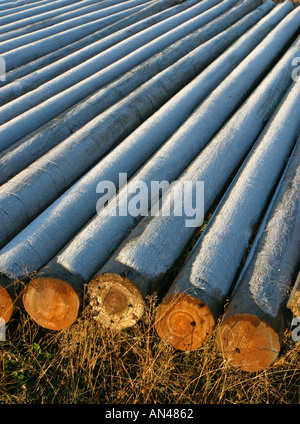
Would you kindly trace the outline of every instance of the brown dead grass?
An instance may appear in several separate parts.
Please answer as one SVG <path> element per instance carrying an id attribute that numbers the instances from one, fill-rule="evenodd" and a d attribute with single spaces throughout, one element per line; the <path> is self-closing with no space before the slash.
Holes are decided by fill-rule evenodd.
<path id="1" fill-rule="evenodd" d="M 292 340 L 290 332 L 286 332 L 280 357 L 270 368 L 258 373 L 248 373 L 231 368 L 224 362 L 214 343 L 214 337 L 204 346 L 196 351 L 186 352 L 177 351 L 158 338 L 153 326 L 153 319 L 156 306 L 155 299 L 151 297 L 144 317 L 135 327 L 115 333 L 103 328 L 90 317 L 87 308 L 79 319 L 69 328 L 60 332 L 47 331 L 40 328 L 23 312 L 8 325 L 6 342 L 0 343 L 0 403 L 27 404 L 198 404 L 300 404 L 300 369 L 299 358 L 300 346 Z"/>

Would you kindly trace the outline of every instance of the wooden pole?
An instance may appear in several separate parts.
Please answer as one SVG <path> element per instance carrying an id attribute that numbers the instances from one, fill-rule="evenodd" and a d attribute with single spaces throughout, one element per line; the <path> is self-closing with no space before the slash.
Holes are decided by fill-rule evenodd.
<path id="1" fill-rule="evenodd" d="M 49 103 L 49 99 L 57 94 L 64 97 L 63 107 L 57 110 L 62 112 L 95 91 L 103 86 L 103 82 L 97 84 L 100 73 L 103 69 L 125 57 L 134 51 L 136 60 L 127 60 L 128 67 L 123 70 L 127 71 L 150 56 L 146 52 L 150 51 L 149 47 L 145 49 L 145 45 L 152 42 L 161 36 L 160 42 L 154 43 L 158 46 L 154 52 L 155 53 L 178 39 L 178 35 L 171 37 L 171 42 L 169 41 L 168 32 L 183 24 L 187 30 L 191 26 L 193 31 L 198 26 L 196 17 L 200 14 L 199 19 L 202 20 L 201 13 L 208 9 L 212 2 L 207 0 L 194 5 L 186 10 L 179 11 L 174 15 L 150 25 L 146 22 L 141 30 L 128 36 L 126 30 L 118 43 L 113 42 L 110 48 L 105 49 L 106 40 L 101 40 L 96 44 L 105 47 L 99 48 L 98 54 L 94 55 L 87 60 L 81 62 L 67 71 L 62 73 L 33 90 L 10 102 L 0 108 L 0 125 L 8 122 L 11 126 L 11 120 L 20 115 L 23 117 L 25 112 L 37 106 L 36 117 L 43 116 L 44 112 L 43 102 L 47 100 L 47 106 Z M 75 85 L 89 77 L 93 77 L 94 84 L 87 86 L 85 83 L 85 89 L 80 88 L 80 95 L 77 97 L 74 96 Z M 110 71 L 110 78 L 105 82 L 108 83 L 121 74 L 114 74 Z M 53 113 L 55 108 L 59 108 L 57 100 L 52 106 Z M 72 87 L 72 96 L 64 91 Z M 139 54 L 136 50 L 142 47 L 143 55 Z M 35 130 L 39 124 L 39 119 L 33 127 Z M 42 118 L 41 125 L 48 121 Z M 212 0 L 217 4 L 221 0 Z M 189 23 L 189 20 L 193 20 L 193 24 Z M 71 96 L 71 101 L 67 99 Z M 50 118 L 55 116 L 50 114 Z M 180 31 L 176 30 L 176 34 Z M 93 52 L 93 45 L 91 49 Z"/>
<path id="2" fill-rule="evenodd" d="M 186 82 L 194 77 L 211 62 L 215 59 L 239 37 L 247 31 L 271 10 L 274 6 L 273 2 L 267 1 L 250 13 L 246 12 L 247 6 L 242 4 L 223 14 L 203 27 L 173 44 L 142 63 L 103 89 L 88 97 L 75 107 L 68 110 L 33 133 L 21 139 L 10 148 L 3 152 L 0 161 L 0 184 L 4 183 L 73 133 L 113 104 L 143 84 L 152 77 L 161 72 L 161 77 L 164 77 L 162 71 L 185 55 L 191 52 L 185 59 L 186 63 L 193 62 L 193 66 L 189 66 L 188 70 L 180 71 Z M 245 37 L 243 48 L 245 52 L 250 52 L 260 38 L 254 38 L 254 32 L 266 34 L 291 10 L 287 4 L 276 9 L 263 19 L 249 32 L 249 36 Z M 231 66 L 221 57 L 215 64 L 213 71 L 217 76 L 207 82 L 209 90 L 213 89 L 217 82 L 222 80 Z M 183 111 L 179 117 L 178 127 L 188 115 Z M 162 89 L 160 102 L 164 100 L 165 89 Z M 233 50 L 231 50 L 233 63 L 237 64 Z M 102 71 L 102 77 L 104 73 L 109 72 L 109 68 Z M 173 127 L 173 120 L 169 134 L 171 135 Z M 224 71 L 220 70 L 222 60 Z M 179 62 L 177 66 L 183 66 Z M 172 94 L 175 94 L 176 86 Z M 131 115 L 131 121 L 135 115 Z M 179 81 L 183 82 L 182 76 Z"/>
<path id="3" fill-rule="evenodd" d="M 2 105 L 19 97 L 60 75 L 109 48 L 115 45 L 119 42 L 133 35 L 146 28 L 178 13 L 194 4 L 196 0 L 188 0 L 176 6 L 164 9 L 171 2 L 155 2 L 151 5 L 143 9 L 136 14 L 134 23 L 106 37 L 101 37 L 97 40 L 87 44 L 85 47 L 79 49 L 73 53 L 66 55 L 60 59 L 45 66 L 37 73 L 33 73 L 9 83 L 0 89 L 0 104 Z M 27 97 L 22 97 L 22 103 L 26 101 Z M 157 9 L 162 9 L 160 12 L 156 13 Z M 84 73 L 80 79 L 84 79 L 85 75 Z M 31 106 L 27 105 L 23 107 L 29 108 Z M 144 14 L 145 18 L 141 19 Z M 172 1 L 175 5 L 175 0 Z"/>
<path id="4" fill-rule="evenodd" d="M 43 286 L 42 279 L 44 274 L 48 280 L 54 275 L 59 279 L 57 270 L 62 270 L 62 273 L 68 272 L 68 281 L 74 290 L 80 293 L 83 287 L 109 258 L 113 252 L 140 220 L 144 213 L 148 211 L 149 192 L 145 188 L 149 188 L 152 181 L 173 181 L 186 167 L 222 125 L 231 114 L 243 93 L 237 87 L 239 80 L 245 90 L 245 80 L 250 86 L 252 77 L 255 81 L 259 72 L 258 65 L 259 61 L 254 61 L 250 54 L 240 65 L 234 74 L 207 98 L 198 109 L 168 141 L 140 170 L 129 183 L 120 190 L 117 199 L 116 205 L 111 201 L 107 207 L 100 209 L 98 213 L 46 266 L 46 270 L 42 269 L 29 284 L 24 292 L 23 299 L 25 308 L 34 319 L 39 319 L 40 326 L 44 322 L 40 316 L 36 317 L 34 309 L 29 306 L 36 303 L 33 300 L 39 291 L 39 285 Z M 143 193 L 144 197 L 140 199 L 143 209 L 136 214 L 123 212 L 122 202 L 125 196 L 126 205 L 130 205 L 141 182 L 144 188 Z M 4 263 L 8 265 L 13 262 L 11 255 L 12 243 L 6 253 L 2 255 L 1 268 L 5 268 Z M 292 133 L 297 122 L 296 118 L 285 137 Z M 256 53 L 265 59 L 265 51 L 260 47 Z M 232 96 L 232 103 L 228 102 L 230 92 Z M 13 250 L 15 255 L 20 246 Z M 31 233 L 31 247 L 33 242 L 32 231 Z M 240 71 L 241 79 L 236 79 Z M 201 132 L 201 139 L 197 136 Z M 22 257 L 18 251 L 18 258 Z M 50 311 L 53 305 L 49 304 Z"/>
<path id="5" fill-rule="evenodd" d="M 226 192 L 205 229 L 159 307 L 157 312 L 156 327 L 159 336 L 176 348 L 184 350 L 193 350 L 205 343 L 211 335 L 214 328 L 214 324 L 222 312 L 224 305 L 252 236 L 269 198 L 280 176 L 286 158 L 290 152 L 293 145 L 299 129 L 300 120 L 298 112 L 300 104 L 299 83 L 294 83 L 275 114 L 261 135 Z"/>
<path id="6" fill-rule="evenodd" d="M 201 46 L 154 78 L 91 122 L 4 185 L 0 189 L 0 203 L 2 211 L 1 218 L 4 225 L 0 229 L 0 237 L 2 246 L 23 228 L 48 205 L 52 202 L 69 186 L 73 183 L 114 146 L 119 142 L 124 141 L 120 147 L 106 159 L 105 176 L 101 170 L 104 180 L 111 179 L 117 183 L 120 170 L 127 172 L 129 176 L 164 143 L 197 106 L 247 54 L 258 43 L 257 29 L 260 38 L 266 33 L 260 26 L 258 27 L 228 52 L 208 68 L 175 96 L 175 93 L 199 72 L 205 64 L 210 63 L 215 54 L 211 44 Z M 90 196 L 89 206 L 84 203 L 82 216 L 92 217 L 95 212 L 96 199 L 95 180 L 99 182 L 99 171 L 91 178 L 87 178 Z M 127 136 L 171 96 L 170 101 L 164 105 L 132 134 L 128 140 L 122 140 Z M 117 165 L 111 176 L 111 157 Z M 81 149 L 84 142 L 86 154 Z M 132 155 L 134 145 L 136 152 Z M 228 57 L 233 58 L 229 63 Z M 43 189 L 47 185 L 47 192 Z M 165 125 L 167 119 L 169 124 Z"/>
<path id="7" fill-rule="evenodd" d="M 194 218 L 187 216 L 184 212 L 179 216 L 175 215 L 173 198 L 174 190 L 164 197 L 161 207 L 156 207 L 160 215 L 150 218 L 146 217 L 121 245 L 88 286 L 93 292 L 91 296 L 93 313 L 96 319 L 109 325 L 109 319 L 103 320 L 106 312 L 102 289 L 102 284 L 107 285 L 116 293 L 120 290 L 125 291 L 122 287 L 122 277 L 127 282 L 129 278 L 144 298 L 156 291 L 161 293 L 163 288 L 167 285 L 177 260 L 179 260 L 201 223 L 189 227 L 185 224 Z M 226 187 L 237 169 L 273 113 L 292 82 L 292 60 L 300 54 L 300 37 L 254 92 L 183 173 L 178 180 L 182 187 L 185 181 L 193 182 L 193 205 L 197 204 L 195 185 L 199 181 L 204 181 L 204 203 L 203 212 L 206 216 Z M 133 313 L 132 306 L 130 311 L 123 310 L 121 315 L 113 318 L 114 326 L 125 326 L 127 321 L 122 318 L 128 313 Z M 162 211 L 170 205 L 170 212 L 169 216 L 163 216 Z M 111 306 L 107 312 L 110 318 L 113 314 Z M 105 272 L 109 274 L 109 283 L 106 282 Z M 137 319 L 142 317 L 135 312 Z"/>
<path id="8" fill-rule="evenodd" d="M 286 295 L 299 265 L 300 253 L 300 137 L 271 202 L 249 254 L 245 265 L 234 290 L 216 336 L 216 343 L 226 361 L 233 366 L 249 372 L 256 372 L 266 368 L 273 364 L 279 355 L 283 333 L 286 328 L 284 316 L 285 301 Z"/>

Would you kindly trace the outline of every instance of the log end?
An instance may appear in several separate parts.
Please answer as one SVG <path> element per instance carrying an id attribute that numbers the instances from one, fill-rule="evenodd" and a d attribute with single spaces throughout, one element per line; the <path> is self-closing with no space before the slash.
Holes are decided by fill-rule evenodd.
<path id="1" fill-rule="evenodd" d="M 32 280 L 25 288 L 22 297 L 24 306 L 26 311 L 37 324 L 44 328 L 57 331 L 65 329 L 72 325 L 78 317 L 81 305 L 81 299 L 73 288 L 68 284 L 62 280 L 49 277 L 38 277 Z"/>
<path id="2" fill-rule="evenodd" d="M 142 317 L 144 310 L 144 301 L 142 296 L 136 285 L 127 277 L 116 274 L 108 273 L 98 275 L 88 283 L 87 290 L 90 307 L 95 320 L 105 327 L 118 330 L 130 327 L 136 324 L 138 320 Z"/>
<path id="3" fill-rule="evenodd" d="M 155 327 L 159 337 L 175 348 L 181 350 L 195 350 L 208 341 L 213 331 L 215 325 L 215 321 L 211 312 L 206 304 L 197 298 L 186 294 L 176 294 L 167 297 L 159 306 L 157 311 Z"/>
<path id="4" fill-rule="evenodd" d="M 6 323 L 10 320 L 15 308 L 14 307 L 14 303 L 10 295 L 6 289 L 4 287 L 0 286 L 0 317 L 2 320 L 3 318 Z"/>
<path id="5" fill-rule="evenodd" d="M 250 314 L 237 314 L 231 316 L 220 324 L 216 337 L 216 341 L 218 348 L 222 354 L 224 359 L 231 365 L 248 372 L 258 372 L 270 366 L 278 357 L 280 349 L 280 341 L 277 333 L 268 323 L 254 315 Z"/>

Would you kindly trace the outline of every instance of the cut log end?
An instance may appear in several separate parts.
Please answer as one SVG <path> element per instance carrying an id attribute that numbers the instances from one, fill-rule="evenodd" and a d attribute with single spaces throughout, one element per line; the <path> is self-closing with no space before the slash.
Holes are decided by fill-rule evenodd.
<path id="1" fill-rule="evenodd" d="M 12 315 L 13 315 L 14 309 L 14 303 L 10 295 L 6 289 L 4 287 L 0 286 L 0 319 L 3 319 L 6 323 L 10 320 Z"/>
<path id="2" fill-rule="evenodd" d="M 157 310 L 155 327 L 159 337 L 175 348 L 181 350 L 195 350 L 208 341 L 213 331 L 215 325 L 215 321 L 207 305 L 197 298 L 190 295 L 182 294 L 176 294 L 166 298 L 160 305 Z"/>
<path id="3" fill-rule="evenodd" d="M 248 372 L 258 372 L 270 366 L 278 357 L 280 349 L 280 343 L 279 336 L 271 326 L 266 322 L 254 315 L 248 314 L 237 314 L 230 317 L 220 325 L 217 333 L 216 340 L 218 348 L 222 353 L 224 359 L 231 365 Z"/>
<path id="4" fill-rule="evenodd" d="M 95 320 L 105 327 L 117 330 L 130 327 L 136 324 L 143 314 L 144 310 L 144 301 L 140 292 L 134 283 L 129 279 L 120 275 L 107 273 L 98 275 L 88 284 L 87 289 L 91 311 Z"/>
<path id="5" fill-rule="evenodd" d="M 37 324 L 45 328 L 56 331 L 65 329 L 72 325 L 78 317 L 81 305 L 81 299 L 73 288 L 68 284 L 62 280 L 48 277 L 39 277 L 34 279 L 25 287 L 23 295 L 23 304 L 27 312 Z"/>

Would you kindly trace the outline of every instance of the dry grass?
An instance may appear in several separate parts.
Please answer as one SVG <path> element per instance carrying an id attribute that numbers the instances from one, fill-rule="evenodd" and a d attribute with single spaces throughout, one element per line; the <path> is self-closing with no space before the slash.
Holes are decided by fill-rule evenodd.
<path id="1" fill-rule="evenodd" d="M 23 312 L 8 325 L 6 342 L 0 343 L 0 403 L 27 404 L 152 404 L 215 404 L 238 403 L 256 404 L 260 403 L 275 404 L 300 404 L 300 384 L 299 345 L 292 341 L 290 333 L 286 333 L 280 358 L 267 370 L 252 374 L 230 368 L 222 359 L 214 343 L 214 338 L 206 345 L 196 351 L 188 352 L 177 351 L 158 338 L 153 327 L 153 318 L 156 306 L 154 299 L 150 298 L 144 318 L 133 328 L 115 334 L 101 327 L 90 317 L 87 309 L 74 325 L 62 332 L 54 332 L 41 329 Z"/>

